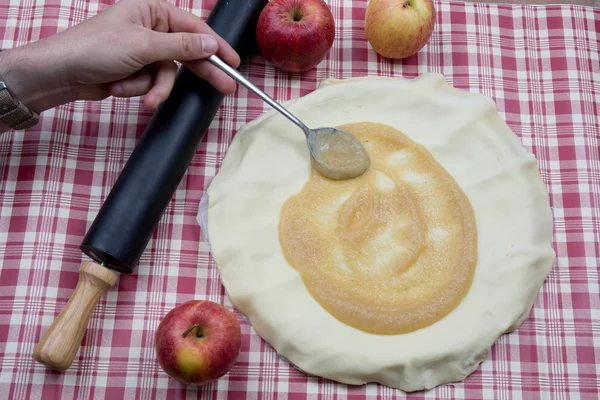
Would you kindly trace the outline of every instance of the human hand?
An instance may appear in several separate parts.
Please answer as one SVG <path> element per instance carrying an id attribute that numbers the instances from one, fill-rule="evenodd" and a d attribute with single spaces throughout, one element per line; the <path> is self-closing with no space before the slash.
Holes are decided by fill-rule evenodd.
<path id="1" fill-rule="evenodd" d="M 122 0 L 90 19 L 48 38 L 0 53 L 0 77 L 26 106 L 38 112 L 75 100 L 99 100 L 109 96 L 126 97 L 145 95 L 144 104 L 153 110 L 170 95 L 178 68 L 173 59 L 181 62 L 220 91 L 227 94 L 236 90 L 235 81 L 204 59 L 216 53 L 233 67 L 239 66 L 240 59 L 237 53 L 200 18 L 163 0 Z"/>

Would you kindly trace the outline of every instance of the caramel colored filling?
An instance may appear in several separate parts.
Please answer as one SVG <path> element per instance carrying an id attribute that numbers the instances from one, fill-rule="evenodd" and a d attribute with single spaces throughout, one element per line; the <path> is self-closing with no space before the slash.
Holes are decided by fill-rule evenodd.
<path id="1" fill-rule="evenodd" d="M 461 302 L 471 285 L 477 260 L 477 236 L 475 218 L 468 198 L 450 175 L 425 148 L 389 126 L 373 123 L 356 123 L 337 127 L 356 137 L 364 146 L 371 160 L 371 166 L 365 174 L 355 179 L 337 181 L 327 179 L 314 170 L 299 194 L 288 199 L 282 208 L 279 229 L 279 239 L 285 256 L 290 265 L 301 274 L 303 281 L 311 294 L 330 314 L 347 325 L 375 334 L 403 334 L 425 327 L 443 318 Z"/>

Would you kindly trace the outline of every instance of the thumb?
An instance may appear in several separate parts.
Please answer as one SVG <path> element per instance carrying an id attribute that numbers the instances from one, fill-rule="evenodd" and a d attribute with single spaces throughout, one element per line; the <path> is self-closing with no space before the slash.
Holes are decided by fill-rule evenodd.
<path id="1" fill-rule="evenodd" d="M 159 61 L 166 60 L 191 61 L 207 58 L 218 51 L 218 42 L 214 36 L 207 34 L 190 33 L 186 32 L 167 33 L 151 31 L 141 55 L 146 61 L 149 64 Z"/>

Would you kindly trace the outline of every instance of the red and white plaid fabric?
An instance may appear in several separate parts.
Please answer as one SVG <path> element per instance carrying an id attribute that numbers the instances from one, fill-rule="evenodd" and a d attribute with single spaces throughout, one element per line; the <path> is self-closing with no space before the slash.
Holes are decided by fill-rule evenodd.
<path id="1" fill-rule="evenodd" d="M 64 373 L 53 372 L 34 362 L 32 355 L 36 343 L 67 301 L 76 284 L 83 255 L 78 246 L 151 117 L 138 98 L 72 103 L 44 113 L 39 125 L 27 132 L 8 132 L 0 136 L 0 399 L 177 399 L 181 398 L 316 399 L 372 399 L 382 396 L 405 396 L 402 392 L 375 384 L 352 387 L 302 374 L 280 358 L 241 317 L 244 344 L 238 362 L 226 377 L 201 389 L 185 387 L 168 378 L 156 361 L 153 336 L 161 318 L 174 306 L 190 299 L 209 299 L 231 307 L 195 218 L 204 186 L 215 174 L 235 131 L 269 108 L 242 87 L 234 95 L 226 98 L 161 221 L 134 274 L 121 276 L 116 286 L 100 302 L 91 319 L 83 343 L 71 368 Z M 370 75 L 414 77 L 427 71 L 443 73 L 455 87 L 484 94 L 497 101 L 498 110 L 525 146 L 537 156 L 540 173 L 550 193 L 555 221 L 556 264 L 535 302 L 531 315 L 515 333 L 501 337 L 480 369 L 461 383 L 445 385 L 413 397 L 429 399 L 598 399 L 600 379 L 600 105 L 600 9 L 571 6 L 513 6 L 437 1 L 437 23 L 429 44 L 416 56 L 395 62 L 380 58 L 369 47 L 362 27 L 367 1 L 329 0 L 337 24 L 335 44 L 326 61 L 300 78 L 277 71 L 256 55 L 241 70 L 277 100 L 284 101 L 310 93 L 322 79 Z M 9 48 L 52 34 L 96 14 L 106 0 L 4 0 L 0 6 L 0 47 Z M 178 5 L 206 18 L 216 0 L 181 0 Z"/>

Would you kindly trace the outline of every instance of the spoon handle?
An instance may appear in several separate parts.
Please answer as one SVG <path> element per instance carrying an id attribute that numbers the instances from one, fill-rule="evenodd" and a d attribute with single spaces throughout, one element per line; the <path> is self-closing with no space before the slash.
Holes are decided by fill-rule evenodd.
<path id="1" fill-rule="evenodd" d="M 236 70 L 223 61 L 223 60 L 216 55 L 212 55 L 207 60 L 220 69 L 233 79 L 245 87 L 259 97 L 302 129 L 308 137 L 309 128 L 286 109 L 264 92 L 257 87 Z"/>

